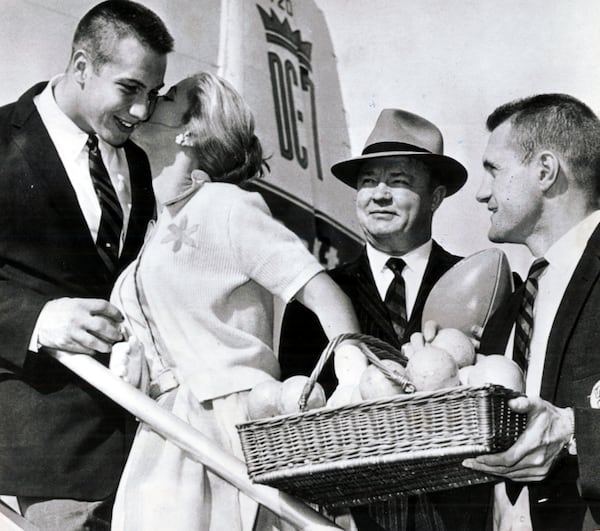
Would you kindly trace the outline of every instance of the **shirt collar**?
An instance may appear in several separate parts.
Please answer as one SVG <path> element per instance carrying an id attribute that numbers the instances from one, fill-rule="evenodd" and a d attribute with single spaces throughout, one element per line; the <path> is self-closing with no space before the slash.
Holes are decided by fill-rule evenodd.
<path id="1" fill-rule="evenodd" d="M 582 255 L 590 237 L 600 222 L 600 210 L 596 210 L 571 229 L 552 245 L 544 255 L 550 266 L 565 271 L 574 269 Z"/>
<path id="2" fill-rule="evenodd" d="M 402 255 L 391 255 L 383 252 L 375 248 L 369 243 L 366 244 L 367 255 L 373 271 L 382 272 L 387 268 L 386 264 L 388 259 L 393 256 L 401 258 L 406 262 L 406 267 L 410 270 L 417 271 L 424 270 L 428 262 L 432 247 L 432 239 L 418 247 Z"/>
<path id="3" fill-rule="evenodd" d="M 47 85 L 35 101 L 36 106 L 41 117 L 48 130 L 52 132 L 52 137 L 60 143 L 60 151 L 73 160 L 77 158 L 85 147 L 88 138 L 88 134 L 82 130 L 61 110 L 56 102 L 53 91 L 56 84 L 63 74 L 60 74 L 51 79 Z"/>

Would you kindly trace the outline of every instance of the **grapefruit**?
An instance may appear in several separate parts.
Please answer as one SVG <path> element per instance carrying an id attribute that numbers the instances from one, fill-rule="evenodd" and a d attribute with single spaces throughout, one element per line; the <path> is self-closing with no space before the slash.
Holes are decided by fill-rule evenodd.
<path id="1" fill-rule="evenodd" d="M 446 351 L 430 345 L 426 345 L 423 349 L 417 350 L 409 360 L 406 366 L 406 376 L 414 385 L 417 391 L 432 391 L 443 388 L 459 386 L 460 382 L 458 372 L 458 366 L 454 358 Z"/>
<path id="2" fill-rule="evenodd" d="M 475 348 L 472 342 L 468 336 L 460 330 L 455 328 L 443 328 L 437 332 L 431 343 L 432 346 L 439 348 L 449 353 L 455 360 L 459 368 L 474 364 L 476 356 Z"/>
<path id="3" fill-rule="evenodd" d="M 278 407 L 280 414 L 287 414 L 299 412 L 299 400 L 302 393 L 309 378 L 302 375 L 296 375 L 284 380 L 281 385 L 278 402 Z M 322 407 L 326 404 L 326 398 L 325 393 L 321 385 L 317 382 L 314 386 L 308 398 L 305 409 L 306 410 Z"/>
<path id="4" fill-rule="evenodd" d="M 366 400 L 391 396 L 404 393 L 402 386 L 387 378 L 379 368 L 372 364 L 363 371 L 359 384 L 359 388 L 361 397 Z M 399 362 L 387 359 L 381 362 L 388 369 L 402 376 L 406 376 L 406 370 Z"/>
<path id="5" fill-rule="evenodd" d="M 248 394 L 247 403 L 248 416 L 252 420 L 272 417 L 279 415 L 279 408 L 278 401 L 282 383 L 276 380 L 266 380 L 256 385 Z"/>
<path id="6" fill-rule="evenodd" d="M 522 371 L 518 365 L 512 360 L 503 355 L 496 355 L 491 355 L 478 357 L 477 361 L 468 375 L 468 385 L 473 386 L 481 386 L 489 383 L 500 385 L 518 392 L 524 392 L 525 387 L 524 376 Z"/>

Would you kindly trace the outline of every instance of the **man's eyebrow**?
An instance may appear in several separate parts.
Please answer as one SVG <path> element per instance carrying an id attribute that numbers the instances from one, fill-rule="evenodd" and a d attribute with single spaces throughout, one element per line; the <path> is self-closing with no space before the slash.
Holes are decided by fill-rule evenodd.
<path id="1" fill-rule="evenodd" d="M 135 78 L 125 78 L 119 81 L 123 82 L 130 83 L 135 85 L 141 88 L 147 88 L 146 84 L 139 80 Z M 164 87 L 165 86 L 164 82 L 149 90 L 153 90 L 158 91 Z"/>

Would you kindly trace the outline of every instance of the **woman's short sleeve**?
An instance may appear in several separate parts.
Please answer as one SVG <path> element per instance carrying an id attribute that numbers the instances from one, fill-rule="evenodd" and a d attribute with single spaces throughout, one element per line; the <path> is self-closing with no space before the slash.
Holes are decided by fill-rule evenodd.
<path id="1" fill-rule="evenodd" d="M 242 200 L 238 201 L 232 206 L 228 225 L 230 242 L 242 266 L 250 278 L 287 302 L 314 276 L 325 269 L 309 251 L 301 239 L 273 217 L 261 194 L 243 192 Z"/>

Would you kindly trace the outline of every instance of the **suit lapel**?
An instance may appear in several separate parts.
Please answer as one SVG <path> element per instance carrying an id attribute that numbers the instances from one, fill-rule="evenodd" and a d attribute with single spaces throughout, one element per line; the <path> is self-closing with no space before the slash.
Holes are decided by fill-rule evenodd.
<path id="1" fill-rule="evenodd" d="M 593 286 L 600 276 L 600 226 L 595 229 L 587 245 L 568 285 L 558 309 L 549 337 L 541 388 L 541 397 L 554 402 L 561 367 L 568 343 L 583 307 Z"/>
<path id="2" fill-rule="evenodd" d="M 497 354 L 504 355 L 512 330 L 514 324 L 517 318 L 521 300 L 523 296 L 524 284 L 521 284 L 517 289 L 492 315 L 487 322 L 481 339 L 480 350 L 481 354 Z"/>
<path id="3" fill-rule="evenodd" d="M 47 131 L 33 102 L 33 97 L 43 90 L 46 84 L 42 83 L 35 86 L 22 96 L 18 101 L 13 121 L 14 135 L 14 140 L 23 154 L 23 158 L 31 168 L 32 176 L 32 185 L 45 187 L 47 191 L 48 203 L 54 207 L 57 213 L 57 219 L 67 220 L 69 230 L 78 241 L 86 241 L 93 247 L 94 243 L 81 210 L 74 190 L 54 145 Z M 36 156 L 27 156 L 33 152 Z"/>
<path id="4" fill-rule="evenodd" d="M 360 323 L 361 327 L 365 333 L 378 337 L 397 347 L 400 343 L 393 329 L 386 307 L 380 297 L 371 271 L 365 249 L 363 249 L 353 273 L 356 279 L 355 285 L 356 289 L 356 301 L 355 305 Z"/>

